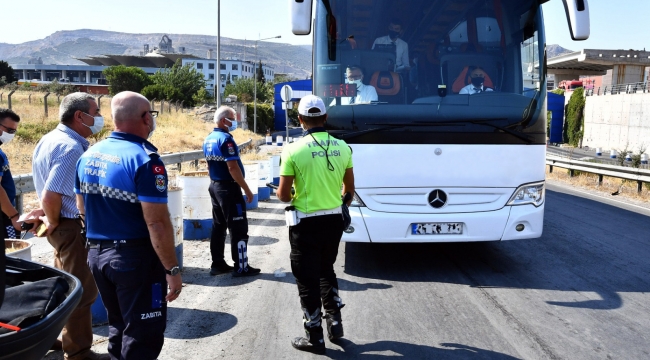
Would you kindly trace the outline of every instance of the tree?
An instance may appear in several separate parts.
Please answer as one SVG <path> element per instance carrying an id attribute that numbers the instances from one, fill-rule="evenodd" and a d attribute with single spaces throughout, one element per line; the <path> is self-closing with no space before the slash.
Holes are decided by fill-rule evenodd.
<path id="1" fill-rule="evenodd" d="M 116 66 L 111 66 L 103 70 L 104 75 L 106 78 L 109 85 L 109 91 L 110 95 L 115 95 L 120 92 L 125 91 L 131 91 L 140 93 L 142 89 L 152 83 L 149 75 L 146 74 L 141 68 L 135 67 L 129 67 L 122 65 L 118 65 Z"/>
<path id="2" fill-rule="evenodd" d="M 264 84 L 266 81 L 261 61 L 260 59 L 257 69 L 257 73 L 256 77 L 258 82 Z"/>
<path id="3" fill-rule="evenodd" d="M 585 103 L 584 88 L 581 87 L 574 90 L 567 106 L 566 115 L 566 134 L 569 145 L 578 146 L 583 134 L 583 119 Z"/>
<path id="4" fill-rule="evenodd" d="M 229 72 L 227 77 L 226 84 L 227 85 L 231 84 L 232 82 L 231 77 L 231 73 Z"/>
<path id="5" fill-rule="evenodd" d="M 205 89 L 206 83 L 203 73 L 194 68 L 193 64 L 189 63 L 182 65 L 180 58 L 171 68 L 157 71 L 152 77 L 152 81 L 156 85 L 170 86 L 178 90 L 181 96 L 180 98 L 168 99 L 169 100 L 183 100 L 188 106 L 194 106 L 195 102 L 194 95 L 198 93 L 201 89 Z"/>
<path id="6" fill-rule="evenodd" d="M 151 101 L 155 99 L 160 100 L 168 100 L 166 101 L 177 100 L 183 96 L 176 88 L 169 86 L 155 84 L 153 85 L 149 85 L 143 88 L 141 94 Z"/>
<path id="7" fill-rule="evenodd" d="M 230 84 L 226 85 L 224 92 L 224 96 L 232 95 L 236 95 L 241 102 L 250 102 L 254 100 L 255 86 L 254 79 L 250 78 L 239 78 Z M 261 85 L 258 81 L 257 86 L 257 102 L 270 102 L 273 98 L 273 85 L 267 82 Z"/>
<path id="8" fill-rule="evenodd" d="M 11 83 L 15 81 L 17 81 L 16 80 L 14 76 L 14 69 L 5 61 L 0 61 L 0 78 L 4 77 L 4 81 L 7 83 Z"/>

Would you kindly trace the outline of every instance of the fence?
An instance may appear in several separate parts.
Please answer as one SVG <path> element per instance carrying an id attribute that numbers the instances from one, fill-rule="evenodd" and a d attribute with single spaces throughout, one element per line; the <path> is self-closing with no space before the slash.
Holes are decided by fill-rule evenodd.
<path id="1" fill-rule="evenodd" d="M 599 183 L 601 184 L 604 176 L 619 178 L 633 181 L 637 181 L 637 191 L 642 192 L 643 182 L 650 183 L 650 170 L 606 164 L 589 162 L 554 156 L 546 156 L 546 164 L 549 165 L 549 172 L 552 172 L 554 167 L 569 169 L 570 176 L 575 176 L 575 171 L 579 171 L 597 174 Z"/>
<path id="2" fill-rule="evenodd" d="M 15 200 L 16 204 L 16 208 L 21 214 L 23 211 L 23 195 L 35 191 L 32 174 L 24 174 L 22 175 L 13 176 L 14 181 L 16 188 L 16 196 Z M 198 164 L 198 160 L 205 158 L 202 150 L 197 151 L 193 151 L 170 154 L 160 156 L 163 163 L 167 165 L 172 164 L 177 164 L 177 168 L 180 173 L 182 164 L 182 163 L 194 161 L 196 167 Z M 246 148 L 252 144 L 252 138 L 247 141 L 237 146 L 243 149 Z"/>
<path id="3" fill-rule="evenodd" d="M 648 84 L 647 82 L 635 82 L 637 83 L 619 84 L 606 86 L 603 88 L 599 87 L 596 89 L 593 88 L 589 89 L 585 89 L 586 96 L 603 95 L 629 94 L 640 93 L 645 93 L 649 91 Z"/>

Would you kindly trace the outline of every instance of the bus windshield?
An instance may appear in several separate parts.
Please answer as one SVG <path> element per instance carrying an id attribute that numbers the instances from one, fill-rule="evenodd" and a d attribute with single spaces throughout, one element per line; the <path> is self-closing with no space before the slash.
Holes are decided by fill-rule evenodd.
<path id="1" fill-rule="evenodd" d="M 327 127 L 332 134 L 352 143 L 422 143 L 489 144 L 546 144 L 545 87 L 545 45 L 539 0 L 477 0 L 459 1 L 435 0 L 318 0 L 314 40 L 314 93 L 322 97 L 328 107 Z"/>

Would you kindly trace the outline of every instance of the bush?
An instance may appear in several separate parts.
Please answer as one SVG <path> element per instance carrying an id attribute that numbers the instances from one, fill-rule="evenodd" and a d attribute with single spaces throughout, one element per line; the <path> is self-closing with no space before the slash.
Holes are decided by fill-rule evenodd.
<path id="1" fill-rule="evenodd" d="M 184 101 L 184 105 L 191 106 L 195 105 L 194 95 L 206 87 L 206 82 L 202 73 L 195 69 L 192 63 L 183 64 L 179 58 L 172 67 L 159 70 L 151 77 L 153 84 L 165 86 L 169 86 L 177 90 L 179 95 L 168 99 L 172 101 Z"/>
<path id="2" fill-rule="evenodd" d="M 168 101 L 173 100 L 177 100 L 183 97 L 179 90 L 173 87 L 168 85 L 163 85 L 156 84 L 152 85 L 149 85 L 143 88 L 141 94 L 151 101 L 155 99 L 158 100 L 166 100 Z"/>
<path id="3" fill-rule="evenodd" d="M 59 123 L 59 121 L 44 121 L 40 123 L 36 123 L 22 122 L 22 121 L 16 133 L 16 137 L 27 143 L 35 143 L 39 141 L 42 137 L 44 135 L 55 129 Z"/>
<path id="4" fill-rule="evenodd" d="M 274 131 L 274 111 L 272 105 L 268 104 L 263 104 L 257 103 L 257 134 L 264 134 L 268 131 Z M 254 103 L 247 103 L 247 119 L 248 129 L 253 132 L 254 124 Z"/>
<path id="5" fill-rule="evenodd" d="M 214 101 L 214 97 L 204 88 L 202 88 L 193 96 L 193 100 L 196 106 L 197 105 L 201 105 L 210 103 Z"/>
<path id="6" fill-rule="evenodd" d="M 55 78 L 51 83 L 47 84 L 41 84 L 36 87 L 34 91 L 45 92 L 49 92 L 56 95 L 65 96 L 72 93 L 80 91 L 78 87 L 70 84 L 60 84 Z"/>
<path id="7" fill-rule="evenodd" d="M 144 87 L 153 83 L 145 71 L 137 67 L 129 67 L 121 65 L 116 66 L 111 66 L 103 70 L 103 73 L 106 78 L 109 85 L 109 92 L 111 96 L 113 96 L 122 91 L 131 91 L 140 93 Z"/>
<path id="8" fill-rule="evenodd" d="M 584 88 L 575 88 L 567 106 L 566 117 L 566 132 L 568 143 L 573 146 L 578 146 L 583 134 L 583 123 L 585 102 Z"/>

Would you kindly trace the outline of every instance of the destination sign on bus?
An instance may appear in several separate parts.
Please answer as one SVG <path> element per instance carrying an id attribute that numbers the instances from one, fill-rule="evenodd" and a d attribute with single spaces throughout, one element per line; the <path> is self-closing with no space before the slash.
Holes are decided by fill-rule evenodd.
<path id="1" fill-rule="evenodd" d="M 317 95 L 323 97 L 351 97 L 356 96 L 357 92 L 357 88 L 356 84 L 324 84 L 319 86 L 317 90 Z"/>

